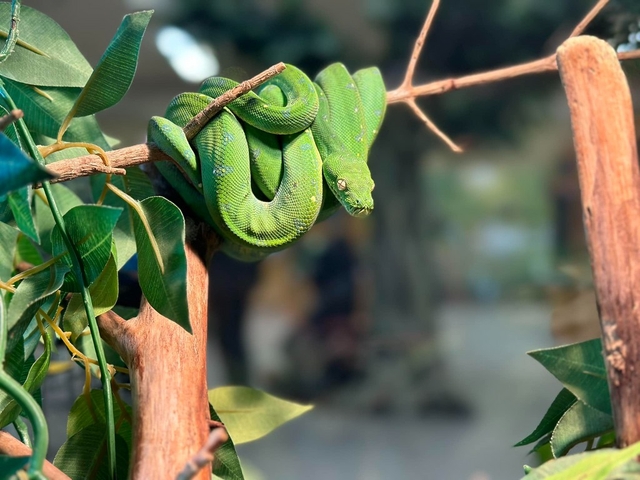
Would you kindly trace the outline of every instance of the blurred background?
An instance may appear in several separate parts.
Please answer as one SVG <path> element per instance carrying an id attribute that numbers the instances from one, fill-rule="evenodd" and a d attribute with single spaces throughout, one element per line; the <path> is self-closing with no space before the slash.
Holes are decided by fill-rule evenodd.
<path id="1" fill-rule="evenodd" d="M 376 184 L 374 214 L 363 220 L 340 214 L 317 226 L 297 245 L 258 264 L 240 264 L 218 254 L 211 265 L 209 385 L 247 384 L 290 399 L 316 404 L 316 409 L 255 443 L 240 446 L 239 454 L 250 480 L 405 479 L 501 480 L 521 478 L 523 464 L 537 464 L 526 448 L 510 447 L 533 430 L 561 385 L 525 354 L 528 350 L 596 337 L 599 333 L 584 237 L 568 111 L 557 73 L 512 80 L 431 97 L 418 102 L 438 125 L 466 150 L 454 155 L 404 105 L 390 105 L 381 133 L 372 150 L 370 164 Z M 122 103 L 98 116 L 105 131 L 126 146 L 145 141 L 146 124 L 151 115 L 162 115 L 172 96 L 195 88 L 209 74 L 244 80 L 280 61 L 296 64 L 311 76 L 334 60 L 345 63 L 351 71 L 374 64 L 380 68 L 390 91 L 400 83 L 415 40 L 429 7 L 428 0 L 111 0 L 31 0 L 24 3 L 48 14 L 63 26 L 92 64 L 96 64 L 124 14 L 139 9 L 156 9 L 142 47 L 137 77 Z M 416 84 L 504 66 L 550 55 L 593 4 L 594 0 L 443 0 L 418 66 Z M 640 9 L 630 1 L 613 2 L 588 30 L 623 50 L 637 48 Z M 66 415 L 83 382 L 80 369 L 50 378 L 43 389 L 53 437 L 52 452 L 64 441 Z M 637 99 L 638 64 L 624 64 Z"/>

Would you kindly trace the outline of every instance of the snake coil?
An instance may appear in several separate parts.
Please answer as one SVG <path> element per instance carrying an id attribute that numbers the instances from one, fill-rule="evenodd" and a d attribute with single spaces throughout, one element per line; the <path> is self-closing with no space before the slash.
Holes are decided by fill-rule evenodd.
<path id="1" fill-rule="evenodd" d="M 342 64 L 336 63 L 322 70 L 313 82 L 296 67 L 288 65 L 285 71 L 262 85 L 256 93 L 250 92 L 233 101 L 207 124 L 189 144 L 181 128 L 214 98 L 237 85 L 235 81 L 220 77 L 211 77 L 204 81 L 198 93 L 183 93 L 173 99 L 163 117 L 152 117 L 148 137 L 176 162 L 160 162 L 157 168 L 196 214 L 213 226 L 223 238 L 223 251 L 241 260 L 254 261 L 288 246 L 309 230 L 314 223 L 328 217 L 342 205 L 353 216 L 367 215 L 373 208 L 372 192 L 374 185 L 367 163 L 368 153 L 382 122 L 386 106 L 386 91 L 379 70 L 375 67 L 359 70 L 352 76 Z"/>

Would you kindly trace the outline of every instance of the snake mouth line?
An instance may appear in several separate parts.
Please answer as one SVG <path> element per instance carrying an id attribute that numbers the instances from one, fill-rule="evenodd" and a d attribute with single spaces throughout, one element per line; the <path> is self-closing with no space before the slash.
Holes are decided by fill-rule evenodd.
<path id="1" fill-rule="evenodd" d="M 359 217 L 363 217 L 367 216 L 371 213 L 373 209 L 371 208 L 364 207 L 362 208 L 355 209 L 351 212 L 350 212 L 352 216 Z"/>

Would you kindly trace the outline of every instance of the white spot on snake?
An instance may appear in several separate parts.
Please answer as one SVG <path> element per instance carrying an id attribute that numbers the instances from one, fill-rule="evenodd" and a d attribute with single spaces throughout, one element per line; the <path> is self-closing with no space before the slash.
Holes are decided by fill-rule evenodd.
<path id="1" fill-rule="evenodd" d="M 223 144 L 226 145 L 234 140 L 234 135 L 231 133 L 227 131 L 226 130 L 223 134 Z"/>
<path id="2" fill-rule="evenodd" d="M 359 110 L 357 106 L 354 108 L 354 112 L 357 113 Z"/>
<path id="3" fill-rule="evenodd" d="M 214 176 L 219 177 L 223 177 L 228 174 L 233 173 L 234 170 L 232 166 L 226 165 L 219 165 L 214 168 L 212 172 Z"/>
<path id="4" fill-rule="evenodd" d="M 300 145 L 300 150 L 305 151 L 307 151 L 311 149 L 311 145 L 307 143 Z"/>
<path id="5" fill-rule="evenodd" d="M 317 201 L 317 200 L 316 196 L 312 196 L 310 199 L 310 200 L 312 203 L 316 203 Z"/>

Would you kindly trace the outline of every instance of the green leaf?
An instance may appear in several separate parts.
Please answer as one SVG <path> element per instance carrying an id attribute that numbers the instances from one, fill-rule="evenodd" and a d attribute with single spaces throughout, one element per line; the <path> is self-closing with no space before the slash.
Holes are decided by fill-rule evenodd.
<path id="1" fill-rule="evenodd" d="M 53 346 L 53 342 L 48 332 L 45 334 L 45 348 L 43 353 L 30 367 L 26 379 L 23 384 L 23 388 L 29 393 L 33 395 L 40 387 L 46 377 L 51 357 L 51 353 Z M 0 415 L 0 428 L 4 427 L 15 420 L 20 413 L 21 409 L 15 401 L 9 395 L 0 390 L 0 409 L 2 413 Z"/>
<path id="2" fill-rule="evenodd" d="M 39 239 L 32 214 L 30 201 L 31 197 L 31 187 L 24 187 L 8 194 L 8 201 L 15 221 L 20 231 L 22 232 L 37 243 L 39 243 Z"/>
<path id="3" fill-rule="evenodd" d="M 527 353 L 540 363 L 580 400 L 588 405 L 597 409 L 604 413 L 611 414 L 611 406 L 604 361 L 602 354 L 602 347 L 600 339 L 595 339 L 589 341 L 563 346 L 533 351 Z"/>
<path id="4" fill-rule="evenodd" d="M 53 464 L 74 480 L 89 478 L 100 480 L 109 480 L 105 441 L 106 437 L 105 424 L 92 424 L 76 433 L 65 442 L 55 456 Z M 129 464 L 129 449 L 123 438 L 116 434 L 116 470 L 117 478 L 127 479 Z"/>
<path id="5" fill-rule="evenodd" d="M 0 64 L 0 76 L 25 83 L 42 86 L 82 87 L 88 79 L 92 71 L 91 67 L 64 30 L 53 20 L 44 14 L 26 6 L 22 6 L 19 27 L 19 40 L 14 52 L 6 61 Z M 0 24 L 0 31 L 6 34 L 8 30 L 11 7 L 9 3 L 0 3 L 0 18 L 4 19 Z"/>
<path id="6" fill-rule="evenodd" d="M 513 446 L 522 446 L 527 445 L 536 441 L 553 431 L 554 428 L 558 422 L 569 408 L 575 404 L 577 400 L 575 396 L 570 391 L 565 388 L 563 388 L 554 400 L 538 425 L 532 433 Z"/>
<path id="7" fill-rule="evenodd" d="M 130 210 L 126 202 L 109 190 L 104 200 L 104 204 L 125 209 L 124 210 L 113 232 L 114 243 L 116 244 L 118 271 L 134 256 L 137 250 Z M 146 174 L 136 166 L 126 169 L 128 173 L 124 176 L 112 177 L 111 183 L 122 191 L 138 201 L 156 195 L 152 185 Z M 93 196 L 96 201 L 100 196 L 105 184 L 105 174 L 92 175 L 90 179 Z"/>
<path id="8" fill-rule="evenodd" d="M 38 196 L 36 196 L 34 202 L 35 218 L 35 222 L 38 233 L 41 240 L 39 245 L 47 252 L 52 253 L 51 237 L 51 233 L 56 224 L 49 206 Z M 72 190 L 62 184 L 58 183 L 50 186 L 52 195 L 61 214 L 65 214 L 74 207 L 85 204 Z"/>
<path id="9" fill-rule="evenodd" d="M 186 282 L 185 225 L 181 211 L 170 200 L 157 196 L 148 198 L 138 203 L 140 210 L 133 209 L 132 216 L 138 255 L 138 271 L 141 290 L 152 307 L 161 314 L 191 332 L 187 296 Z M 143 219 L 147 220 L 150 231 L 145 227 Z"/>
<path id="10" fill-rule="evenodd" d="M 553 431 L 550 443 L 554 457 L 559 457 L 564 455 L 572 448 L 576 445 L 583 442 L 597 437 L 613 429 L 613 420 L 612 416 L 601 412 L 579 401 L 570 407 L 557 424 Z"/>
<path id="11" fill-rule="evenodd" d="M 32 134 L 39 134 L 51 139 L 50 143 L 56 138 L 59 129 L 63 121 L 73 106 L 81 91 L 81 88 L 66 88 L 44 87 L 38 89 L 43 93 L 38 93 L 31 85 L 5 80 L 5 88 L 18 107 L 23 110 L 25 123 Z M 106 150 L 111 149 L 94 116 L 73 119 L 63 137 L 64 141 L 80 141 L 94 143 Z M 59 160 L 65 151 L 47 157 L 47 164 Z"/>
<path id="12" fill-rule="evenodd" d="M 89 426 L 96 424 L 102 425 L 106 425 L 106 417 L 104 399 L 102 390 L 94 390 L 90 391 L 90 402 L 84 395 L 80 395 L 75 401 L 69 414 L 67 425 L 67 437 L 70 438 Z M 117 433 L 125 442 L 130 450 L 132 443 L 132 429 L 131 425 L 132 409 L 127 405 L 125 405 L 125 419 L 123 420 Z M 118 402 L 114 401 L 113 403 L 114 415 L 117 423 L 123 413 Z"/>
<path id="13" fill-rule="evenodd" d="M 112 232 L 121 213 L 121 209 L 106 206 L 90 205 L 81 205 L 73 208 L 64 215 L 64 219 L 67 233 L 76 248 L 81 260 L 86 284 L 91 285 L 104 269 L 111 255 Z M 57 225 L 51 233 L 52 249 L 55 255 L 67 252 L 66 246 Z M 74 272 L 70 271 L 65 279 L 64 291 L 79 292 L 79 284 Z M 63 257 L 63 261 L 70 267 L 72 263 L 68 254 Z"/>
<path id="14" fill-rule="evenodd" d="M 27 237 L 21 234 L 18 239 L 17 245 L 16 258 L 16 263 L 23 261 L 29 263 L 33 265 L 39 265 L 44 261 L 40 253 L 34 244 L 32 240 Z"/>
<path id="15" fill-rule="evenodd" d="M 635 460 L 640 453 L 640 443 L 636 443 L 622 450 L 612 449 L 604 449 L 576 454 L 549 461 L 537 468 L 531 470 L 522 480 L 576 480 L 580 479 L 589 480 L 630 480 L 637 477 L 619 476 L 623 474 L 640 472 L 640 465 Z"/>
<path id="16" fill-rule="evenodd" d="M 256 440 L 266 435 L 283 424 L 314 408 L 309 405 L 302 405 L 280 399 L 261 391 L 247 387 L 233 386 L 226 386 L 210 390 L 208 394 L 209 400 L 222 420 L 236 445 Z"/>
<path id="17" fill-rule="evenodd" d="M 0 455 L 0 480 L 7 480 L 12 478 L 18 471 L 23 469 L 30 460 L 32 458 L 28 456 L 15 457 L 3 455 Z"/>
<path id="18" fill-rule="evenodd" d="M 229 439 L 216 450 L 212 468 L 213 478 L 218 478 L 224 480 L 244 480 L 242 468 L 231 435 Z M 209 406 L 211 419 L 217 421 L 222 421 L 211 404 Z"/>
<path id="19" fill-rule="evenodd" d="M 54 178 L 54 175 L 28 157 L 4 134 L 0 132 L 0 195 L 13 191 L 31 184 Z"/>
<path id="20" fill-rule="evenodd" d="M 54 266 L 25 279 L 19 284 L 13 297 L 9 305 L 7 316 L 9 329 L 7 351 L 10 351 L 22 337 L 33 317 L 38 309 L 46 300 L 51 295 L 61 288 L 65 274 L 69 268 L 57 262 Z"/>
<path id="21" fill-rule="evenodd" d="M 119 102 L 129 88 L 136 70 L 140 45 L 143 36 L 153 11 L 144 11 L 126 15 L 112 40 L 76 101 L 72 110 L 74 118 L 93 114 L 110 107 Z"/>
<path id="22" fill-rule="evenodd" d="M 118 274 L 115 260 L 112 254 L 107 264 L 96 280 L 89 288 L 95 314 L 97 316 L 110 311 L 117 301 L 118 295 Z M 70 341 L 75 342 L 78 337 L 85 329 L 88 325 L 88 319 L 87 319 L 81 294 L 76 293 L 72 295 L 65 310 L 63 319 L 64 331 L 72 333 Z"/>
<path id="23" fill-rule="evenodd" d="M 5 281 L 9 279 L 13 270 L 13 260 L 15 256 L 17 245 L 17 240 L 19 232 L 14 228 L 9 225 L 0 222 L 0 279 Z"/>

